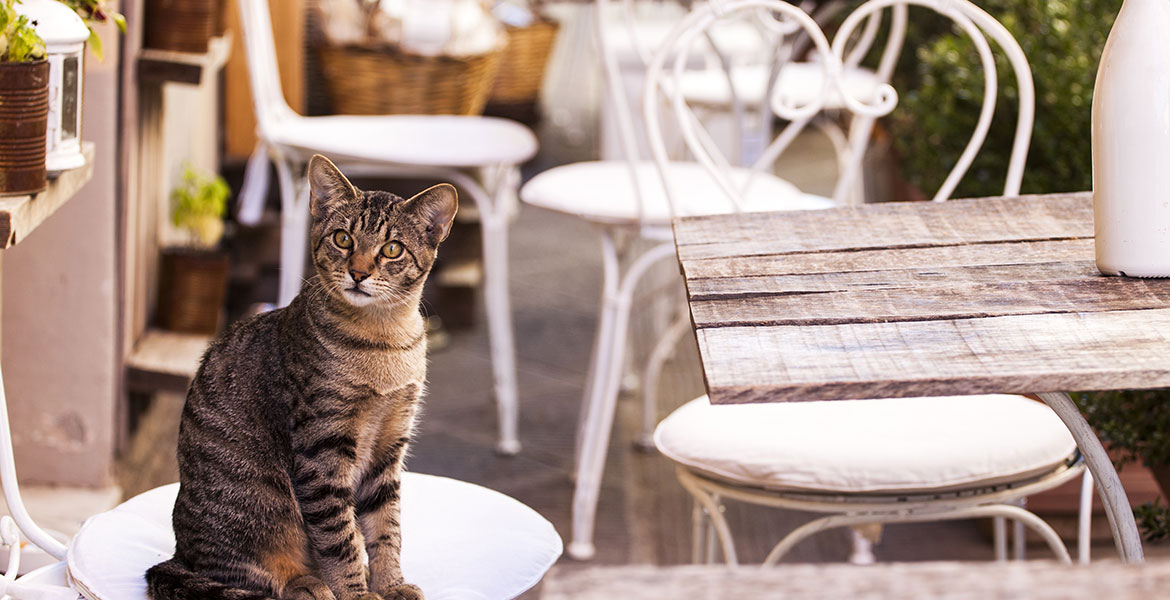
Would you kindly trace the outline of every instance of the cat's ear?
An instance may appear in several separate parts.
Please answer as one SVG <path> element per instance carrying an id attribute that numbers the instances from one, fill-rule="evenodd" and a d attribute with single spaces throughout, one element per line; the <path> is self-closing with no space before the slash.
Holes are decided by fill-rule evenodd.
<path id="1" fill-rule="evenodd" d="M 448 236 L 457 210 L 457 193 L 454 186 L 445 183 L 436 185 L 418 194 L 407 201 L 406 207 L 421 219 L 426 225 L 427 240 L 430 245 L 436 246 Z"/>
<path id="2" fill-rule="evenodd" d="M 358 197 L 357 190 L 332 162 L 324 156 L 317 154 L 310 159 L 308 169 L 308 178 L 310 186 L 310 210 L 313 218 L 319 218 L 337 206 L 355 201 Z"/>

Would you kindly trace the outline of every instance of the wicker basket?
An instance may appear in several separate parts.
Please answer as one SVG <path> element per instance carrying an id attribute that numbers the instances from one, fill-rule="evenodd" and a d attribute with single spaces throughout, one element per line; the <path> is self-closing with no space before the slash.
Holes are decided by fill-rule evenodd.
<path id="1" fill-rule="evenodd" d="M 345 114 L 440 114 L 473 115 L 482 114 L 499 64 L 500 50 L 481 55 L 463 57 L 441 56 L 423 56 L 407 53 L 392 47 L 329 46 L 324 44 L 317 49 L 333 112 Z"/>
<path id="2" fill-rule="evenodd" d="M 535 101 L 539 95 L 543 81 L 545 68 L 556 38 L 559 26 L 555 21 L 541 19 L 526 27 L 506 27 L 508 42 L 501 59 L 498 73 L 489 98 L 491 104 L 515 104 Z"/>

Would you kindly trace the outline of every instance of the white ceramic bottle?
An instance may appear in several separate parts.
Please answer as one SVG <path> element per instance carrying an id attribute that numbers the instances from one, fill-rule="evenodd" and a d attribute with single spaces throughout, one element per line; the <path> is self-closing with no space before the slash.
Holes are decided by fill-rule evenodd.
<path id="1" fill-rule="evenodd" d="M 1170 277 L 1170 0 L 1125 0 L 1109 35 L 1097 73 L 1092 108 L 1092 160 L 1097 267 L 1104 274 L 1137 277 Z"/>

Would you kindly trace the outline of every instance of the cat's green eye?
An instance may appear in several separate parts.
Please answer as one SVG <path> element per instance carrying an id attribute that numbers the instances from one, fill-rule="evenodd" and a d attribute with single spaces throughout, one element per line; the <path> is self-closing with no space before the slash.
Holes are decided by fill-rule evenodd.
<path id="1" fill-rule="evenodd" d="M 392 259 L 396 259 L 402 256 L 404 251 L 404 247 L 402 243 L 398 241 L 391 241 L 382 247 L 381 253 L 385 258 Z"/>
<path id="2" fill-rule="evenodd" d="M 343 249 L 349 249 L 353 247 L 353 240 L 348 232 L 341 230 L 337 230 L 332 237 L 334 243 L 339 247 Z"/>

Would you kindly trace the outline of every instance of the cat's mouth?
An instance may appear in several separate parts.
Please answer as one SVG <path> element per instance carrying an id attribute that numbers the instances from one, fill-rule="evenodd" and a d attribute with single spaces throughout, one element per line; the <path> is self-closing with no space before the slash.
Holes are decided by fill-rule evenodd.
<path id="1" fill-rule="evenodd" d="M 343 295 L 347 301 L 356 306 L 363 306 L 369 304 L 374 301 L 374 296 L 360 287 L 360 284 L 356 284 L 352 287 L 344 288 L 342 290 Z"/>

